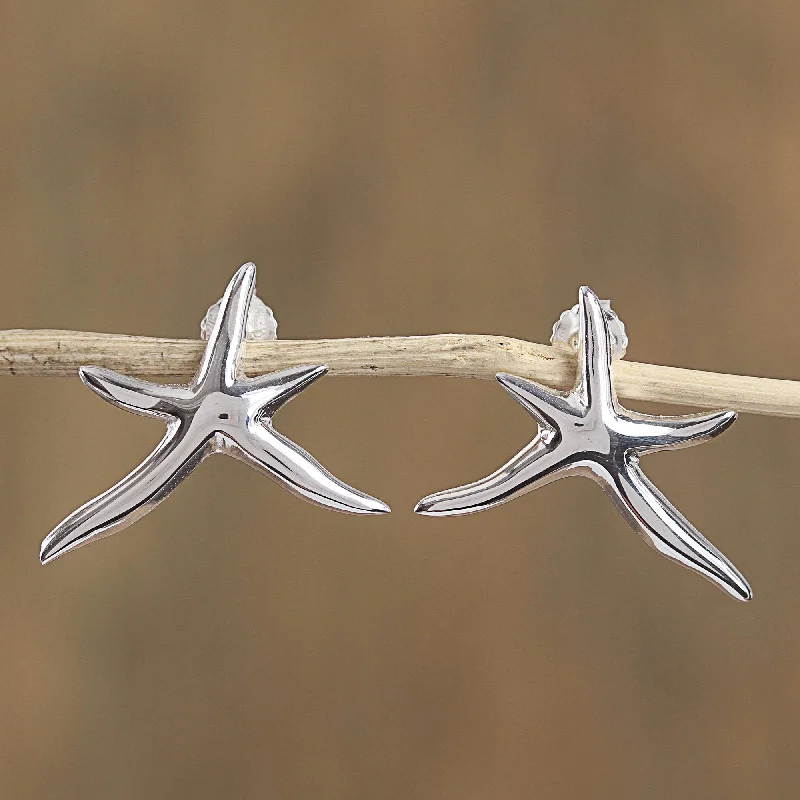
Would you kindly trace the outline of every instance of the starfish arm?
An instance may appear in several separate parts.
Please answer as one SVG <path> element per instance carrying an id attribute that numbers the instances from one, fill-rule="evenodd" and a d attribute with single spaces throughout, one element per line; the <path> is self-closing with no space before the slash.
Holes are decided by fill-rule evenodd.
<path id="1" fill-rule="evenodd" d="M 192 393 L 186 388 L 152 383 L 144 380 L 123 375 L 102 367 L 87 366 L 79 368 L 79 375 L 85 385 L 105 400 L 121 408 L 147 416 L 168 418 L 179 412 L 178 403 L 191 401 Z"/>
<path id="2" fill-rule="evenodd" d="M 737 419 L 737 413 L 733 409 L 705 414 L 691 415 L 676 417 L 660 417 L 637 415 L 630 420 L 635 427 L 632 431 L 641 443 L 635 446 L 636 451 L 643 454 L 665 450 L 685 448 L 706 442 L 724 432 Z"/>
<path id="3" fill-rule="evenodd" d="M 330 473 L 304 449 L 279 433 L 269 423 L 252 422 L 247 427 L 247 432 L 237 431 L 234 439 L 231 434 L 226 434 L 226 452 L 286 486 L 289 490 L 306 499 L 324 507 L 339 511 L 356 514 L 388 513 L 390 509 L 385 503 L 345 484 Z"/>
<path id="4" fill-rule="evenodd" d="M 242 396 L 248 400 L 251 408 L 257 410 L 260 415 L 271 416 L 281 407 L 313 382 L 326 374 L 329 369 L 324 365 L 305 365 L 288 369 L 245 381 L 239 384 L 243 389 Z"/>
<path id="5" fill-rule="evenodd" d="M 197 374 L 192 385 L 197 387 L 211 383 L 213 388 L 232 387 L 235 382 L 240 350 L 245 338 L 247 316 L 256 281 L 256 266 L 248 262 L 238 270 L 231 280 L 220 303 L 219 312 L 211 334 Z"/>
<path id="6" fill-rule="evenodd" d="M 569 469 L 558 446 L 550 448 L 538 435 L 533 441 L 508 462 L 490 475 L 476 482 L 430 495 L 419 501 L 414 510 L 421 514 L 435 516 L 451 516 L 468 514 L 492 508 L 565 476 Z"/>
<path id="7" fill-rule="evenodd" d="M 606 483 L 604 487 L 629 523 L 647 542 L 664 555 L 697 572 L 716 584 L 736 599 L 746 601 L 751 599 L 752 591 L 746 580 L 733 564 L 718 550 L 685 518 L 644 474 L 636 463 L 632 462 L 622 469 L 612 482 Z"/>
<path id="8" fill-rule="evenodd" d="M 169 427 L 166 435 L 155 449 L 140 465 L 114 486 L 78 509 L 57 526 L 42 542 L 40 558 L 43 564 L 81 546 L 124 529 L 145 515 L 170 494 L 213 449 L 210 440 L 192 441 L 188 435 L 183 435 L 187 427 L 176 422 Z"/>
<path id="9" fill-rule="evenodd" d="M 576 412 L 569 404 L 567 399 L 540 385 L 522 378 L 505 373 L 497 373 L 496 378 L 503 388 L 524 408 L 542 423 L 557 430 L 564 424 L 575 420 Z"/>
<path id="10" fill-rule="evenodd" d="M 584 285 L 579 292 L 579 340 L 577 393 L 587 405 L 601 410 L 605 407 L 616 407 L 611 368 L 611 346 L 607 322 L 599 300 L 593 291 Z"/>

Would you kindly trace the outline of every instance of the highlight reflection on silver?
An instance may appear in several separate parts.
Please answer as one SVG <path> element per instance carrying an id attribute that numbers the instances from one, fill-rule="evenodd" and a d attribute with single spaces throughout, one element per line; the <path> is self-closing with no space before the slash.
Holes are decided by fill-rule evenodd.
<path id="1" fill-rule="evenodd" d="M 675 417 L 650 416 L 624 410 L 618 403 L 612 382 L 610 338 L 606 319 L 597 296 L 585 286 L 579 291 L 579 326 L 578 375 L 575 387 L 568 395 L 556 392 L 524 379 L 503 373 L 496 375 L 499 382 L 539 423 L 539 433 L 518 455 L 490 476 L 474 483 L 422 498 L 414 510 L 421 514 L 442 516 L 466 514 L 490 508 L 568 475 L 585 475 L 600 484 L 632 527 L 659 552 L 708 578 L 737 599 L 747 601 L 753 596 L 747 581 L 728 559 L 703 537 L 645 476 L 639 465 L 640 455 L 699 444 L 723 432 L 737 418 L 734 411 Z"/>
<path id="2" fill-rule="evenodd" d="M 132 472 L 112 488 L 84 505 L 59 524 L 42 543 L 41 560 L 44 564 L 73 549 L 123 529 L 146 514 L 174 490 L 206 456 L 223 452 L 239 459 L 280 482 L 296 494 L 325 507 L 355 514 L 385 513 L 391 510 L 383 502 L 352 488 L 335 478 L 307 452 L 272 428 L 272 416 L 281 406 L 328 371 L 323 365 L 297 367 L 251 379 L 237 379 L 238 358 L 245 336 L 245 323 L 255 284 L 256 268 L 250 262 L 239 269 L 227 287 L 213 331 L 195 379 L 186 387 L 156 384 L 97 367 L 82 367 L 79 373 L 84 383 L 108 402 L 135 413 L 160 418 L 167 424 L 167 433 L 152 453 Z"/>

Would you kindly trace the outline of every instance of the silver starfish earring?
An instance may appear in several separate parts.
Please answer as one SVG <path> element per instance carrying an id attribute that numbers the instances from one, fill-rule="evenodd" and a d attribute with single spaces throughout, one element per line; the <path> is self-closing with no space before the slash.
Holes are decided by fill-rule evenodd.
<path id="1" fill-rule="evenodd" d="M 84 383 L 108 402 L 132 412 L 161 419 L 167 424 L 167 434 L 152 453 L 121 482 L 72 513 L 44 539 L 41 549 L 42 564 L 94 540 L 122 530 L 149 512 L 183 481 L 204 458 L 215 453 L 225 453 L 239 459 L 279 482 L 301 497 L 333 510 L 358 514 L 389 513 L 388 505 L 339 481 L 302 448 L 272 429 L 272 415 L 284 404 L 328 371 L 325 365 L 300 366 L 251 379 L 237 378 L 237 369 L 255 285 L 256 266 L 248 262 L 237 271 L 220 302 L 202 361 L 194 379 L 187 387 L 156 384 L 97 367 L 82 367 L 79 374 Z"/>
<path id="2" fill-rule="evenodd" d="M 619 406 L 612 380 L 612 347 L 625 345 L 624 329 L 617 328 L 617 335 L 613 337 L 601 302 L 589 288 L 581 287 L 577 312 L 578 373 L 575 388 L 566 396 L 519 377 L 501 373 L 496 379 L 539 423 L 539 434 L 518 455 L 491 475 L 475 483 L 430 495 L 419 502 L 414 511 L 428 515 L 459 515 L 485 510 L 569 475 L 585 475 L 600 484 L 632 527 L 659 552 L 709 579 L 738 600 L 747 601 L 753 596 L 749 584 L 732 563 L 698 532 L 644 475 L 639 465 L 640 455 L 699 444 L 723 432 L 736 419 L 735 411 L 721 411 L 708 414 L 673 417 L 651 416 L 628 411 Z M 563 314 L 553 334 L 569 338 L 569 327 Z"/>

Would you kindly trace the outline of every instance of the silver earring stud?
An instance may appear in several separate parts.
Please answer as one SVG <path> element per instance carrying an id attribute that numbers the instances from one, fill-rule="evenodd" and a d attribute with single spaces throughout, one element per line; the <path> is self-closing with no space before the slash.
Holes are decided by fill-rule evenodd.
<path id="1" fill-rule="evenodd" d="M 600 484 L 632 527 L 659 552 L 706 577 L 738 600 L 747 601 L 753 596 L 749 584 L 735 566 L 694 528 L 645 475 L 639 465 L 640 456 L 663 450 L 687 447 L 705 442 L 727 429 L 737 417 L 735 411 L 721 411 L 708 414 L 670 417 L 652 416 L 628 411 L 619 405 L 612 382 L 612 351 L 623 352 L 627 341 L 624 329 L 589 288 L 581 287 L 576 319 L 564 318 L 556 325 L 553 339 L 573 343 L 577 332 L 578 370 L 576 385 L 569 394 L 558 393 L 522 378 L 500 372 L 496 379 L 539 423 L 539 434 L 518 455 L 491 475 L 474 483 L 428 496 L 419 502 L 415 511 L 428 515 L 459 515 L 485 510 L 569 475 L 585 475 Z"/>
<path id="2" fill-rule="evenodd" d="M 169 495 L 204 458 L 217 452 L 231 455 L 276 480 L 301 497 L 333 510 L 359 514 L 385 513 L 390 510 L 386 504 L 339 481 L 303 449 L 274 430 L 271 417 L 284 404 L 328 371 L 324 365 L 301 366 L 250 379 L 236 376 L 255 285 L 256 267 L 250 262 L 241 267 L 230 282 L 213 319 L 213 306 L 204 322 L 209 334 L 206 349 L 196 376 L 188 386 L 161 385 L 130 377 L 100 367 L 82 367 L 79 374 L 84 383 L 108 402 L 135 413 L 158 418 L 167 423 L 167 433 L 152 453 L 121 482 L 72 513 L 45 538 L 40 549 L 43 564 L 77 547 L 119 531 L 141 518 Z M 261 322 L 255 321 L 261 338 L 269 338 L 271 311 L 268 315 L 261 309 Z"/>

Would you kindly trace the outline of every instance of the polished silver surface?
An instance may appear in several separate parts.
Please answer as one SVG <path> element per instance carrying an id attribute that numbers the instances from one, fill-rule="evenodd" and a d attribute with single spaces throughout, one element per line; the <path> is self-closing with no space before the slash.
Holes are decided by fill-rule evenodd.
<path id="1" fill-rule="evenodd" d="M 55 528 L 42 543 L 41 560 L 44 564 L 71 550 L 125 528 L 150 511 L 176 488 L 206 456 L 221 452 L 236 457 L 270 477 L 277 479 L 294 493 L 327 508 L 358 514 L 383 513 L 391 510 L 384 503 L 342 483 L 300 447 L 273 429 L 272 416 L 278 409 L 328 370 L 323 365 L 301 366 L 251 379 L 237 378 L 238 357 L 245 337 L 245 322 L 255 284 L 256 270 L 254 264 L 245 264 L 233 277 L 221 302 L 221 308 L 198 371 L 192 383 L 186 387 L 156 384 L 97 367 L 83 367 L 79 372 L 84 383 L 104 399 L 124 409 L 166 421 L 168 432 L 156 448 L 134 471 L 109 490 L 82 506 Z"/>
<path id="2" fill-rule="evenodd" d="M 539 422 L 539 434 L 517 456 L 487 478 L 465 486 L 431 495 L 418 502 L 416 512 L 428 515 L 459 515 L 485 510 L 568 475 L 585 475 L 600 484 L 632 527 L 659 552 L 708 578 L 735 598 L 745 601 L 753 597 L 749 585 L 739 571 L 676 509 L 646 477 L 639 466 L 640 456 L 662 450 L 686 447 L 704 442 L 724 431 L 737 418 L 734 411 L 675 417 L 650 416 L 624 410 L 618 403 L 612 382 L 610 337 L 606 318 L 597 296 L 585 286 L 579 293 L 579 331 L 578 374 L 575 388 L 566 396 L 514 375 L 497 374 L 498 382 Z"/>

